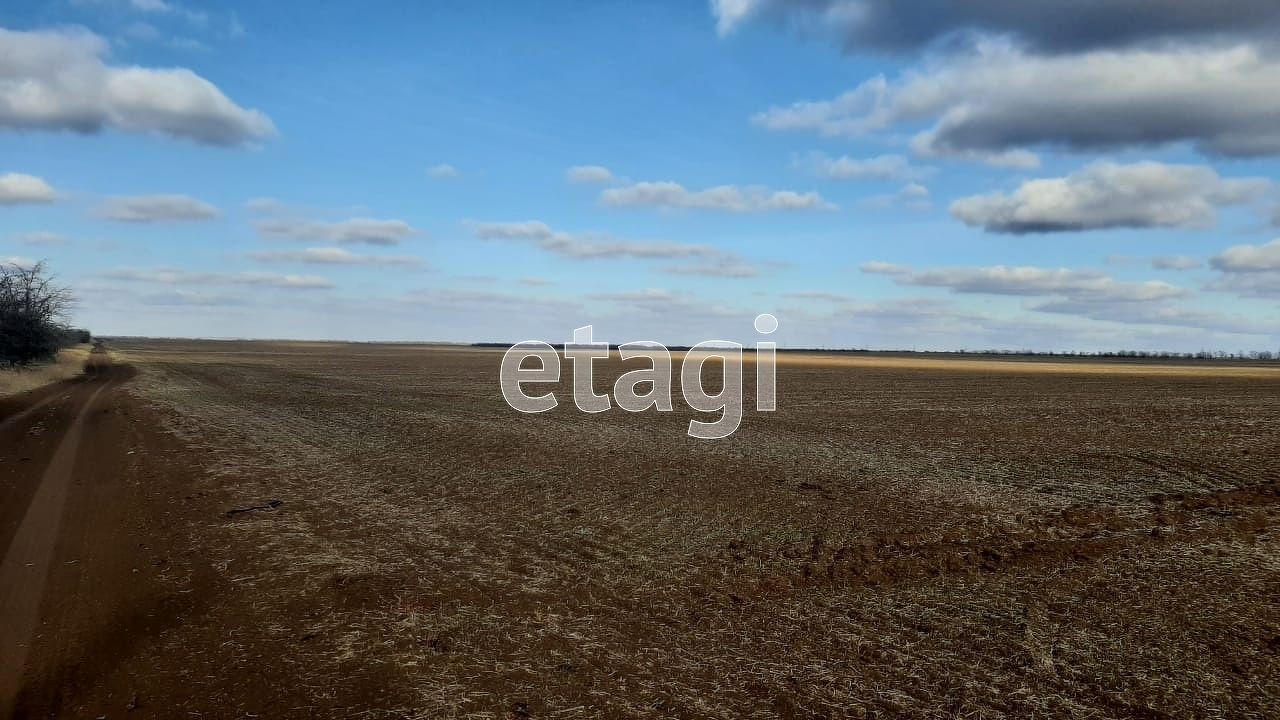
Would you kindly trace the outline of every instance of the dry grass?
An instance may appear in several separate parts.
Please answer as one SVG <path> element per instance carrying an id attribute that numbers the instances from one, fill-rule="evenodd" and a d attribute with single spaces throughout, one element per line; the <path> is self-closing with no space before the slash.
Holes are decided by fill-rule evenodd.
<path id="1" fill-rule="evenodd" d="M 683 435 L 691 413 L 676 398 L 676 413 L 583 415 L 572 408 L 568 376 L 560 386 L 561 407 L 541 416 L 520 416 L 505 406 L 497 388 L 500 352 L 454 348 L 156 343 L 125 346 L 124 355 L 143 370 L 135 391 L 170 411 L 174 430 L 209 452 L 207 491 L 231 507 L 284 499 L 279 511 L 210 519 L 192 550 L 210 557 L 244 604 L 217 609 L 197 625 L 243 659 L 269 641 L 283 681 L 313 688 L 319 707 L 340 707 L 342 685 L 375 684 L 389 690 L 358 708 L 376 717 L 1275 717 L 1280 710 L 1280 514 L 1280 378 L 1229 373 L 1060 372 L 1020 367 L 790 362 L 779 365 L 779 413 L 748 416 L 731 440 L 699 443 Z M 613 362 L 601 370 L 601 388 L 623 369 Z"/>
<path id="2" fill-rule="evenodd" d="M 58 354 L 57 359 L 51 362 L 38 364 L 23 370 L 0 370 L 0 397 L 6 397 L 30 391 L 46 385 L 75 377 L 82 373 L 91 348 L 90 344 L 82 344 L 75 347 L 63 349 Z"/>
<path id="3" fill-rule="evenodd" d="M 1107 360 L 1088 358 L 1065 360 L 1018 357 L 951 357 L 878 354 L 792 353 L 782 352 L 778 354 L 778 365 L 860 369 L 894 369 L 926 371 L 996 373 L 1022 373 L 1060 375 L 1082 374 L 1087 375 L 1162 377 L 1222 377 L 1280 380 L 1280 363 L 1268 362 L 1182 360 L 1115 359 Z"/>

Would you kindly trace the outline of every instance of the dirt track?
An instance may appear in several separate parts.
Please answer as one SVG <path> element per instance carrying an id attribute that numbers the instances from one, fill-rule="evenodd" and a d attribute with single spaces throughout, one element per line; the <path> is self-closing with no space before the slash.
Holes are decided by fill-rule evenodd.
<path id="1" fill-rule="evenodd" d="M 92 358 L 85 376 L 0 401 L 0 597 L 0 718 L 116 715 L 131 710 L 133 688 L 127 683 L 118 686 L 110 678 L 133 645 L 150 641 L 166 619 L 152 611 L 170 600 L 153 581 L 151 544 L 164 541 L 167 533 L 153 521 L 156 484 L 144 483 L 136 458 L 148 449 L 159 450 L 163 445 L 146 440 L 150 427 L 133 421 L 137 403 L 120 390 L 134 374 L 133 368 L 109 364 L 101 355 Z M 68 706 L 61 701 L 88 686 L 95 686 L 95 712 L 89 713 L 83 704 Z M 182 475 L 172 476 L 177 488 Z"/>

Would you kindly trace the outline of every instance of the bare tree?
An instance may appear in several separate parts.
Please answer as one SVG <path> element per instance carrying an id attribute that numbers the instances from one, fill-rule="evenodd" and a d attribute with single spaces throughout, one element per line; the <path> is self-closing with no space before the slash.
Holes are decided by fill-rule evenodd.
<path id="1" fill-rule="evenodd" d="M 35 361 L 53 358 L 61 346 L 66 343 L 67 331 L 62 323 L 72 304 L 72 295 L 68 289 L 57 284 L 42 261 L 29 266 L 12 263 L 0 264 L 0 365 L 21 367 Z"/>

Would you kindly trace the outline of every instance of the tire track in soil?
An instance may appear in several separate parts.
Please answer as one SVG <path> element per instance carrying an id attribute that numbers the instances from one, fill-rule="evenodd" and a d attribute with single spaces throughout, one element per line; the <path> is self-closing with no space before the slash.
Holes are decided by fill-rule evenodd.
<path id="1" fill-rule="evenodd" d="M 76 460 L 85 422 L 96 400 L 109 388 L 117 384 L 109 376 L 103 381 L 84 383 L 73 392 L 78 402 L 78 411 L 45 469 L 16 534 L 11 541 L 0 564 L 0 719 L 12 717 L 17 696 L 22 686 L 26 661 L 58 538 L 63 512 L 74 474 Z M 13 421 L 65 396 L 57 393 L 5 422 Z"/>

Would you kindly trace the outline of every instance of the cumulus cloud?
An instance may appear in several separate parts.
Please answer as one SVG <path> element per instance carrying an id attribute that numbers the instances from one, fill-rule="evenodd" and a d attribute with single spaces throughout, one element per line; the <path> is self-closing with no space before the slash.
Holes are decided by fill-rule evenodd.
<path id="1" fill-rule="evenodd" d="M 313 264 L 360 265 L 417 265 L 422 263 L 419 258 L 408 256 L 369 255 L 353 253 L 343 248 L 335 247 L 321 247 L 296 250 L 281 250 L 255 251 L 247 253 L 247 257 L 263 262 L 279 262 Z"/>
<path id="2" fill-rule="evenodd" d="M 58 195 L 43 179 L 31 175 L 16 173 L 8 173 L 0 175 L 0 205 L 6 205 L 36 203 L 47 203 L 56 200 Z M 0 77 L 0 84 L 4 83 L 2 77 Z"/>
<path id="3" fill-rule="evenodd" d="M 872 196 L 864 199 L 859 203 L 863 207 L 873 209 L 888 209 L 896 207 L 901 207 L 916 211 L 924 211 L 932 208 L 929 189 L 924 185 L 912 182 L 907 184 L 896 193 Z"/>
<path id="4" fill-rule="evenodd" d="M 1150 43 L 1156 41 L 1268 35 L 1280 29 L 1280 6 L 1271 0 L 1158 0 L 943 0 L 711 0 L 711 7 L 720 35 L 727 35 L 743 24 L 758 20 L 786 26 L 808 35 L 820 34 L 836 38 L 849 51 L 879 51 L 908 52 L 936 42 L 960 39 L 975 33 L 1008 35 L 1033 48 L 1049 53 Z"/>
<path id="5" fill-rule="evenodd" d="M 151 222 L 205 220 L 215 218 L 219 215 L 216 208 L 204 202 L 188 196 L 175 194 L 124 196 L 110 198 L 93 210 L 96 216 L 107 220 L 142 223 Z"/>
<path id="6" fill-rule="evenodd" d="M 862 272 L 891 275 L 899 285 L 944 288 L 956 293 L 1020 296 L 1061 295 L 1077 301 L 1138 302 L 1163 300 L 1186 297 L 1191 293 L 1185 289 L 1161 281 L 1119 282 L 1104 273 L 1088 269 L 1050 268 L 1019 266 L 948 267 L 920 270 L 890 263 L 872 262 L 861 265 Z"/>
<path id="7" fill-rule="evenodd" d="M 88 134 L 110 128 L 124 131 L 154 133 L 217 146 L 243 146 L 275 134 L 271 120 L 261 111 L 240 107 L 211 82 L 184 68 L 155 69 L 133 66 L 107 65 L 108 44 L 100 37 L 86 30 L 14 31 L 0 27 L 0 128 L 27 130 L 67 130 Z"/>
<path id="8" fill-rule="evenodd" d="M 348 244 L 358 243 L 387 246 L 396 244 L 409 237 L 418 234 L 417 230 L 403 220 L 388 219 L 355 218 L 347 220 L 332 222 L 287 218 L 260 219 L 254 225 L 259 234 L 264 238 L 281 240 L 320 241 Z"/>
<path id="9" fill-rule="evenodd" d="M 608 168 L 600 166 L 577 166 L 569 168 L 566 172 L 566 177 L 570 182 L 585 183 L 609 183 L 614 181 L 614 175 Z"/>
<path id="10" fill-rule="evenodd" d="M 1270 182 L 1264 179 L 1224 179 L 1208 167 L 1147 162 L 1125 165 L 1104 162 L 1094 164 L 1063 178 L 1030 180 L 1011 194 L 996 193 L 962 198 L 951 205 L 951 215 L 964 223 L 993 232 L 1018 234 L 1092 230 L 1110 228 L 1146 228 L 1161 227 L 1204 228 L 1213 226 L 1216 207 L 1250 202 L 1269 190 Z"/>
<path id="11" fill-rule="evenodd" d="M 1265 299 L 1280 299 L 1280 238 L 1261 245 L 1243 244 L 1228 248 L 1210 258 L 1210 266 L 1219 272 L 1217 276 L 1207 284 L 1206 289 L 1237 294 L 1243 297 Z"/>
<path id="12" fill-rule="evenodd" d="M 1149 49 L 1092 51 L 1076 55 L 1037 56 L 1004 42 L 987 41 L 973 52 L 936 58 L 919 69 L 906 71 L 893 83 L 880 75 L 832 100 L 797 103 L 756 114 L 753 121 L 774 130 L 813 130 L 829 136 L 853 136 L 898 125 L 933 121 L 933 126 L 913 138 L 912 149 L 919 155 L 970 158 L 1006 165 L 1034 167 L 1035 157 L 1027 148 L 1041 145 L 1084 152 L 1189 142 L 1208 154 L 1235 156 L 1280 155 L 1280 59 L 1246 43 L 1224 46 L 1163 46 Z"/>
<path id="13" fill-rule="evenodd" d="M 724 185 L 693 192 L 674 182 L 640 182 L 626 187 L 606 189 L 601 193 L 600 200 L 603 204 L 613 206 L 645 206 L 671 208 L 709 209 L 736 212 L 755 212 L 781 210 L 826 210 L 835 209 L 834 205 L 826 201 L 817 192 L 772 191 L 759 186 L 741 187 L 734 185 Z"/>
<path id="14" fill-rule="evenodd" d="M 1205 289 L 1215 291 L 1235 294 L 1242 297 L 1267 300 L 1280 299 L 1280 271 L 1268 272 L 1228 273 L 1221 274 L 1206 284 Z M 1273 322 L 1271 326 L 1275 327 L 1277 323 Z"/>
<path id="15" fill-rule="evenodd" d="M 1210 263 L 1213 268 L 1226 272 L 1267 272 L 1280 271 L 1280 238 L 1262 245 L 1243 244 L 1230 247 L 1211 258 Z"/>
<path id="16" fill-rule="evenodd" d="M 120 268 L 101 272 L 100 276 L 111 280 L 177 285 L 240 285 L 287 289 L 322 289 L 331 288 L 332 284 L 327 278 L 311 275 L 300 275 L 259 272 L 242 272 L 234 273 L 188 272 L 177 268 L 162 267 L 147 270 L 132 268 Z"/>
<path id="17" fill-rule="evenodd" d="M 427 169 L 427 175 L 434 178 L 447 178 L 456 176 L 460 173 L 455 167 L 449 164 L 438 164 Z"/>
<path id="18" fill-rule="evenodd" d="M 852 158 L 845 156 L 834 158 L 822 153 L 812 153 L 805 158 L 796 160 L 794 164 L 824 177 L 835 179 L 916 181 L 930 177 L 938 172 L 936 168 L 925 166 L 915 166 L 904 156 L 891 154 L 862 159 Z"/>

